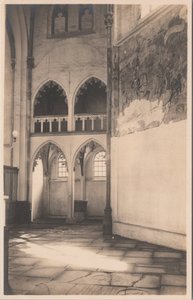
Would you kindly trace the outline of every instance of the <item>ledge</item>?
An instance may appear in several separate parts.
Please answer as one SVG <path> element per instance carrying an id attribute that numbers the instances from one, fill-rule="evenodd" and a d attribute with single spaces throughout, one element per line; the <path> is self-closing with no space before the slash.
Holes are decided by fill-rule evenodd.
<path id="1" fill-rule="evenodd" d="M 73 135 L 99 135 L 101 134 L 106 135 L 106 131 L 82 131 L 80 132 L 76 131 L 72 131 L 70 132 L 61 132 L 47 133 L 49 132 L 41 133 L 32 133 L 31 132 L 30 137 L 34 137 L 51 136 L 61 136 L 66 135 L 64 136 Z"/>

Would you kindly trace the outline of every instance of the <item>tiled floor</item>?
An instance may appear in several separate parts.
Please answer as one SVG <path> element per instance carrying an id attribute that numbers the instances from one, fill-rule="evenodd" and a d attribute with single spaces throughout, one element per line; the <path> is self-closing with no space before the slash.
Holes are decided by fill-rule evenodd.
<path id="1" fill-rule="evenodd" d="M 39 228 L 33 226 L 26 228 L 18 227 L 10 230 L 9 255 L 9 283 L 13 294 L 22 295 L 129 295 L 142 294 L 159 295 L 181 295 L 186 293 L 186 262 L 185 253 L 171 249 L 155 245 L 115 236 L 111 239 L 104 239 L 102 235 L 102 226 L 100 223 L 82 224 L 83 225 L 61 225 L 49 228 Z"/>

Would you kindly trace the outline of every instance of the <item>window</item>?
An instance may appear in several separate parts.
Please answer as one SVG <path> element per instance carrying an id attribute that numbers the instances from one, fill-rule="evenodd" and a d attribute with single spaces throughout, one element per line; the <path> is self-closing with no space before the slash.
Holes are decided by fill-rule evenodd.
<path id="1" fill-rule="evenodd" d="M 93 30 L 93 5 L 80 5 L 79 14 L 79 22 L 80 22 L 79 26 L 81 31 L 86 31 Z"/>
<path id="2" fill-rule="evenodd" d="M 62 5 L 56 4 L 58 5 L 52 5 L 49 11 L 48 20 L 48 25 L 47 30 L 48 28 L 47 37 L 50 38 L 62 38 L 75 37 L 81 35 L 93 33 L 94 25 L 94 9 L 93 5 L 89 4 L 80 5 L 76 4 L 70 5 L 71 4 L 66 5 L 62 4 Z"/>
<path id="3" fill-rule="evenodd" d="M 68 6 L 66 5 L 56 5 L 54 8 L 52 18 L 52 35 L 53 35 L 57 36 L 62 34 L 68 31 Z"/>
<path id="4" fill-rule="evenodd" d="M 95 155 L 94 162 L 94 177 L 106 177 L 106 161 L 105 157 L 106 155 L 105 151 L 101 151 L 99 152 Z"/>
<path id="5" fill-rule="evenodd" d="M 68 173 L 67 164 L 66 158 L 61 154 L 58 158 L 58 177 L 68 177 Z"/>

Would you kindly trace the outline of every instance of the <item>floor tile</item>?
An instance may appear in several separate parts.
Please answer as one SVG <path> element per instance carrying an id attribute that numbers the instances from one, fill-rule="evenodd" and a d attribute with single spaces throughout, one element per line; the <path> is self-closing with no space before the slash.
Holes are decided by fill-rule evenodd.
<path id="1" fill-rule="evenodd" d="M 113 273 L 112 276 L 111 285 L 120 286 L 127 286 L 125 287 L 131 286 L 141 278 L 141 275 L 137 274 L 131 274 L 117 273 Z"/>
<path id="2" fill-rule="evenodd" d="M 100 285 L 110 285 L 111 279 L 111 275 L 110 273 L 98 272 L 92 272 L 91 274 L 87 275 L 73 281 L 74 284 L 83 284 Z"/>
<path id="3" fill-rule="evenodd" d="M 164 268 L 157 267 L 157 268 L 149 266 L 150 267 L 146 266 L 136 266 L 135 270 L 137 274 L 138 273 L 145 273 L 150 274 L 154 273 L 161 274 L 167 273 L 166 272 Z"/>
<path id="4" fill-rule="evenodd" d="M 130 252 L 130 250 L 126 252 L 125 255 L 125 256 L 134 257 L 152 257 L 152 252 L 150 251 L 133 251 L 131 250 Z"/>
<path id="5" fill-rule="evenodd" d="M 141 280 L 137 282 L 134 286 L 136 287 L 147 288 L 159 288 L 160 286 L 160 276 L 154 275 L 144 275 L 141 279 Z"/>
<path id="6" fill-rule="evenodd" d="M 182 286 L 186 286 L 186 276 L 180 275 L 162 275 L 161 285 Z"/>
<path id="7" fill-rule="evenodd" d="M 154 257 L 157 257 L 155 258 L 159 257 L 162 258 L 160 257 L 164 258 L 162 257 L 167 258 L 181 258 L 182 256 L 182 254 L 178 252 L 154 252 Z"/>
<path id="8" fill-rule="evenodd" d="M 46 267 L 48 268 L 33 268 L 32 270 L 25 272 L 25 276 L 32 277 L 40 277 L 53 278 L 58 275 L 64 271 L 64 268 L 57 268 L 51 267 L 53 268 Z"/>
<path id="9" fill-rule="evenodd" d="M 168 286 L 162 286 L 160 290 L 160 294 L 163 295 L 185 295 L 186 293 L 186 288 L 184 287 Z"/>
<path id="10" fill-rule="evenodd" d="M 77 271 L 79 270 L 73 271 L 65 270 L 64 272 L 60 274 L 57 278 L 57 280 L 54 280 L 54 282 L 58 281 L 57 282 L 71 283 L 78 279 L 86 276 L 90 274 L 92 272 L 86 271 Z"/>

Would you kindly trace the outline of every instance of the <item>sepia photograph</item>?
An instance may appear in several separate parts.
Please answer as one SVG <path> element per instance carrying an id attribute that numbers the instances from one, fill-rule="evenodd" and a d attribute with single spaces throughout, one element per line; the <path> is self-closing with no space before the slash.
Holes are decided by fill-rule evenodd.
<path id="1" fill-rule="evenodd" d="M 2 198 L 1 202 L 2 231 L 1 272 L 2 284 L 0 299 L 154 299 L 191 299 L 191 175 L 190 165 L 191 155 L 191 48 L 190 44 L 191 22 L 191 2 L 187 0 L 169 2 L 149 1 L 82 1 L 17 1 L 1 2 L 1 35 L 2 39 L 1 76 L 2 95 L 1 99 L 2 123 Z"/>

